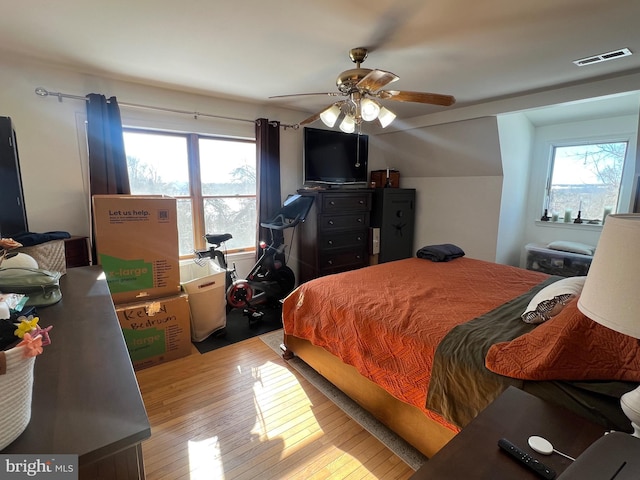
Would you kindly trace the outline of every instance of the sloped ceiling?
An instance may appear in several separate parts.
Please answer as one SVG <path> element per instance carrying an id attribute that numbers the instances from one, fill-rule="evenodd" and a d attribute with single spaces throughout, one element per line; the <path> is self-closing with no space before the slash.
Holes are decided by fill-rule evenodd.
<path id="1" fill-rule="evenodd" d="M 457 177 L 502 176 L 502 159 L 499 145 L 497 121 L 495 117 L 486 117 L 400 132 L 377 136 L 373 140 L 377 149 L 381 152 L 383 164 L 391 168 L 399 167 L 403 175 L 414 177 Z"/>

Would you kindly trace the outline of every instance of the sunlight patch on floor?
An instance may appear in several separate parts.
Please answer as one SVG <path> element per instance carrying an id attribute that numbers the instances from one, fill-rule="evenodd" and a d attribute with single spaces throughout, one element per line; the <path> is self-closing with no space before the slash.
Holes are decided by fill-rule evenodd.
<path id="1" fill-rule="evenodd" d="M 188 451 L 190 480 L 205 480 L 216 479 L 223 480 L 225 479 L 218 437 L 214 436 L 201 441 L 188 440 Z"/>
<path id="2" fill-rule="evenodd" d="M 274 362 L 266 362 L 253 374 L 256 381 L 254 385 L 254 399 L 256 411 L 256 421 L 252 433 L 260 437 L 261 441 L 265 442 L 283 440 L 281 455 L 282 460 L 312 448 L 312 452 L 305 453 L 304 462 L 314 462 L 325 455 L 335 447 L 329 442 L 323 441 L 324 433 L 321 425 L 317 420 L 313 411 L 313 403 L 306 395 L 296 375 L 287 367 Z M 284 424 L 280 415 L 272 416 L 274 397 L 281 397 L 280 401 L 284 403 L 277 411 L 286 412 L 290 415 L 295 412 L 295 416 Z M 264 383 L 258 379 L 270 377 L 275 371 L 280 381 L 277 386 Z M 288 434 L 284 440 L 282 434 L 284 429 L 288 430 Z M 291 403 L 287 400 L 289 396 L 293 399 Z"/>

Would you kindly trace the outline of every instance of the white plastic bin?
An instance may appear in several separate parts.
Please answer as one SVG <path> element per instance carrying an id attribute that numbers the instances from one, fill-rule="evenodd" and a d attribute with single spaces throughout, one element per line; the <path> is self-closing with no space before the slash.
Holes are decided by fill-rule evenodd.
<path id="1" fill-rule="evenodd" d="M 213 333 L 226 327 L 226 307 L 225 272 L 218 267 L 213 262 L 209 262 L 202 267 L 194 263 L 181 266 L 181 283 L 183 291 L 187 292 L 191 321 L 191 337 L 193 341 L 198 342 L 203 341 Z"/>

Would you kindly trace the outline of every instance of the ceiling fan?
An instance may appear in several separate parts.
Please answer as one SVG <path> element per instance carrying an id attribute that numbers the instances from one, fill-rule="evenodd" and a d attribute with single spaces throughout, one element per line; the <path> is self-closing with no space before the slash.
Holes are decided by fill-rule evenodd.
<path id="1" fill-rule="evenodd" d="M 381 104 L 378 100 L 387 100 L 449 106 L 455 103 L 454 96 L 432 93 L 381 89 L 400 78 L 396 75 L 385 70 L 361 68 L 362 64 L 370 52 L 364 47 L 350 49 L 349 55 L 352 61 L 356 64 L 356 68 L 346 70 L 339 74 L 335 82 L 339 92 L 309 93 L 273 96 L 268 98 L 280 98 L 296 96 L 322 95 L 347 97 L 316 113 L 298 124 L 303 125 L 312 123 L 320 119 L 329 127 L 333 127 L 340 116 L 344 116 L 339 126 L 342 131 L 349 133 L 354 132 L 357 126 L 359 131 L 362 121 L 373 121 L 377 119 L 383 128 L 387 127 L 397 116 Z"/>

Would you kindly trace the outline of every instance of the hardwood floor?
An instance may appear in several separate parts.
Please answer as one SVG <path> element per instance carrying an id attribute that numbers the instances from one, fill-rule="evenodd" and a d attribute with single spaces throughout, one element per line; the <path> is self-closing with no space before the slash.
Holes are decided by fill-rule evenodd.
<path id="1" fill-rule="evenodd" d="M 414 473 L 412 469 L 311 385 L 257 337 L 201 355 L 196 350 L 188 357 L 136 372 L 151 425 L 153 436 L 142 444 L 147 480 L 256 479 L 406 479 Z"/>

